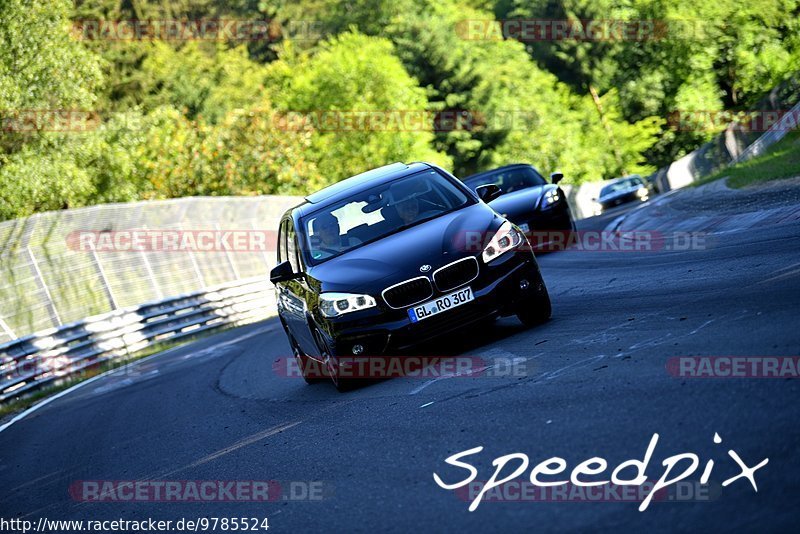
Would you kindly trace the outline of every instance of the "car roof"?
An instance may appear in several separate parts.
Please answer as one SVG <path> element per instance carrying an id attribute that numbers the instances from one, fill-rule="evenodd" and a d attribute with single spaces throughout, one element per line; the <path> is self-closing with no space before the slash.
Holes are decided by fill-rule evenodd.
<path id="1" fill-rule="evenodd" d="M 492 175 L 512 168 L 529 167 L 536 168 L 532 165 L 527 163 L 518 163 L 514 164 L 511 164 L 474 174 L 461 179 L 464 182 L 477 178 Z"/>
<path id="2" fill-rule="evenodd" d="M 301 216 L 324 205 L 335 203 L 352 195 L 381 184 L 428 169 L 432 168 L 429 164 L 422 162 L 416 162 L 408 164 L 397 162 L 364 172 L 331 185 L 305 197 L 304 202 L 289 211 L 297 210 Z"/>
<path id="3" fill-rule="evenodd" d="M 613 185 L 613 184 L 628 180 L 637 178 L 641 180 L 643 178 L 638 174 L 630 174 L 630 175 L 613 179 L 607 184 L 605 185 Z"/>

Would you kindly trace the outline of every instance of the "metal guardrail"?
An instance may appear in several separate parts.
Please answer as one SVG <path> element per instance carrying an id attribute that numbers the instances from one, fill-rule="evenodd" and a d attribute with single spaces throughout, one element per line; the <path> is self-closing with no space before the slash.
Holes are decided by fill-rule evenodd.
<path id="1" fill-rule="evenodd" d="M 152 302 L 120 309 L 29 335 L 0 345 L 0 403 L 10 400 L 107 362 L 122 359 L 157 342 L 177 339 L 226 325 L 240 325 L 266 318 L 275 312 L 274 290 L 265 276 L 258 276 Z"/>
<path id="2" fill-rule="evenodd" d="M 302 198 L 285 196 L 254 196 L 250 197 L 192 197 L 101 205 L 35 214 L 27 218 L 0 222 L 0 345 L 31 333 L 63 326 L 88 317 L 139 304 L 268 273 L 275 263 L 274 242 L 281 215 L 289 208 L 301 202 Z M 204 250 L 193 248 L 170 250 L 155 248 L 146 251 L 105 249 L 97 251 L 76 247 L 82 232 L 112 234 L 128 230 L 191 234 L 198 232 L 251 232 L 264 237 L 263 247 Z"/>
<path id="3" fill-rule="evenodd" d="M 739 163 L 760 155 L 764 153 L 769 146 L 779 141 L 791 130 L 797 128 L 797 119 L 800 114 L 800 102 L 798 102 L 790 111 L 786 113 L 766 132 L 750 145 L 736 158 L 735 163 Z"/>

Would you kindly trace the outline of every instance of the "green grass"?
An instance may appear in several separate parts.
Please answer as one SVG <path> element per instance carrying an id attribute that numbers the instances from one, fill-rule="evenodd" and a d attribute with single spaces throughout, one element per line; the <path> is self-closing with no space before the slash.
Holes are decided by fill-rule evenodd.
<path id="1" fill-rule="evenodd" d="M 727 177 L 727 186 L 737 189 L 769 181 L 784 179 L 800 176 L 800 131 L 791 131 L 782 140 L 770 147 L 764 155 L 730 167 L 722 169 L 694 183 L 695 186 L 704 184 Z"/>
<path id="2" fill-rule="evenodd" d="M 56 384 L 33 392 L 27 395 L 8 401 L 0 406 L 0 420 L 25 410 L 43 399 L 91 378 L 111 370 L 121 368 L 136 361 L 160 352 L 179 346 L 187 344 L 202 338 L 232 328 L 228 326 L 221 326 L 211 332 L 206 332 L 174 341 L 166 340 L 145 348 L 124 358 L 106 362 L 94 368 L 88 369 L 74 376 L 66 377 Z"/>

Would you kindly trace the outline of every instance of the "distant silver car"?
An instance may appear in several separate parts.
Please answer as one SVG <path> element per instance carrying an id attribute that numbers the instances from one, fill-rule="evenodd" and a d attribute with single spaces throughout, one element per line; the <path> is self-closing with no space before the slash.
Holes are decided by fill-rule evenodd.
<path id="1" fill-rule="evenodd" d="M 631 175 L 626 177 L 616 179 L 602 188 L 600 192 L 600 196 L 594 200 L 595 204 L 595 215 L 599 215 L 604 211 L 628 202 L 643 202 L 649 200 L 650 195 L 650 191 L 644 180 L 638 175 Z"/>

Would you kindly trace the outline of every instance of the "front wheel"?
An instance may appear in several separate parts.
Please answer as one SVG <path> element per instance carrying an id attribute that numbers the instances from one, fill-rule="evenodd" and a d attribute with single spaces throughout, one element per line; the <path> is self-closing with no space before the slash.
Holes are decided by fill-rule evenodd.
<path id="1" fill-rule="evenodd" d="M 551 316 L 552 311 L 550 298 L 543 281 L 540 276 L 534 288 L 533 292 L 535 296 L 529 301 L 524 302 L 520 304 L 516 311 L 517 318 L 525 325 L 529 327 L 538 325 L 547 321 Z"/>
<path id="2" fill-rule="evenodd" d="M 316 360 L 304 354 L 295 340 L 290 335 L 289 340 L 293 353 L 295 359 L 300 369 L 303 378 L 307 384 L 313 384 L 319 382 L 321 374 L 319 371 L 320 365 Z"/>
<path id="3" fill-rule="evenodd" d="M 338 391 L 343 392 L 352 390 L 356 385 L 354 379 L 342 377 L 341 369 L 339 364 L 339 360 L 335 353 L 329 346 L 321 332 L 317 328 L 314 331 L 314 337 L 325 365 L 328 373 L 334 385 Z"/>

